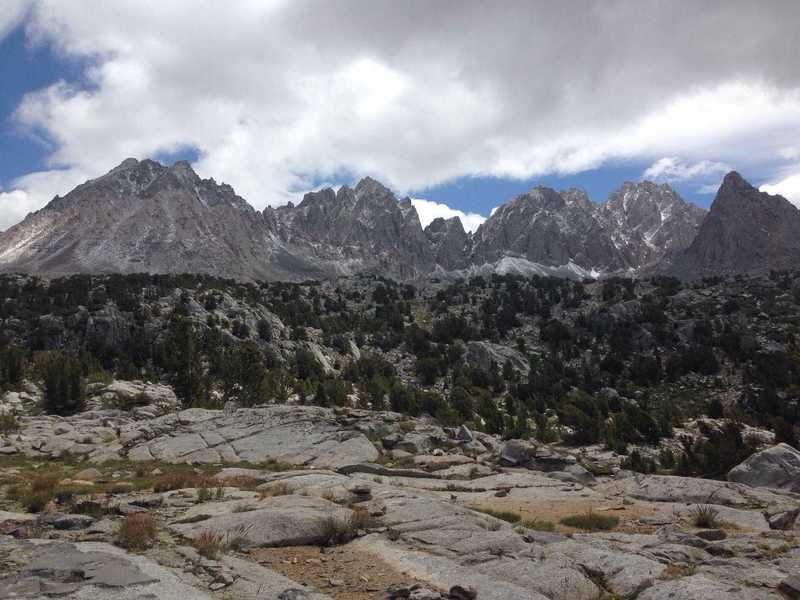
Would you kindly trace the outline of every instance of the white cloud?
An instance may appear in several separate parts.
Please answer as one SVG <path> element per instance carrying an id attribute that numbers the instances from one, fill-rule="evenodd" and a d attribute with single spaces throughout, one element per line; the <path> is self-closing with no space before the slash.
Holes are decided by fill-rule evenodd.
<path id="1" fill-rule="evenodd" d="M 652 3 L 644 20 L 639 3 L 518 3 L 510 10 L 487 12 L 482 2 L 407 3 L 346 1 L 330 2 L 241 0 L 234 3 L 182 0 L 153 5 L 142 1 L 38 0 L 27 28 L 31 39 L 71 57 L 88 58 L 90 87 L 78 90 L 63 82 L 27 95 L 16 114 L 16 121 L 52 143 L 51 165 L 73 176 L 99 175 L 129 156 L 146 157 L 188 146 L 198 149 L 197 171 L 229 183 L 257 208 L 285 203 L 322 180 L 335 180 L 339 174 L 373 175 L 401 195 L 470 174 L 525 178 L 552 173 L 574 173 L 614 160 L 656 161 L 673 156 L 672 176 L 718 164 L 732 164 L 745 175 L 776 173 L 800 134 L 800 71 L 795 67 L 800 44 L 793 25 L 800 20 L 800 2 L 777 3 L 766 12 L 754 3 L 718 1 L 713 9 L 696 1 Z M 36 206 L 49 201 L 52 188 L 24 180 L 19 187 Z M 691 23 L 691 27 L 664 28 L 663 22 Z M 564 31 L 582 43 L 565 45 Z"/>
<path id="2" fill-rule="evenodd" d="M 439 217 L 446 219 L 454 217 L 459 217 L 463 226 L 466 231 L 474 232 L 487 218 L 477 213 L 466 213 L 460 210 L 454 209 L 445 204 L 423 199 L 415 198 L 410 201 L 415 208 L 419 216 L 420 221 L 423 228 L 435 219 Z"/>
<path id="3" fill-rule="evenodd" d="M 800 209 L 800 173 L 787 176 L 773 184 L 765 184 L 760 186 L 760 190 L 771 194 L 781 195 L 791 202 Z"/>
<path id="4" fill-rule="evenodd" d="M 37 210 L 57 195 L 61 195 L 90 178 L 86 173 L 76 169 L 55 170 L 32 173 L 19 178 L 12 182 L 13 190 L 5 192 L 0 191 L 0 232 L 20 221 L 29 213 Z"/>
<path id="5" fill-rule="evenodd" d="M 3 0 L 0 4 L 0 41 L 16 27 L 20 24 L 31 5 L 31 0 Z"/>
<path id="6" fill-rule="evenodd" d="M 705 160 L 693 163 L 689 163 L 673 157 L 664 157 L 653 163 L 643 174 L 643 178 L 656 181 L 679 182 L 711 176 L 717 176 L 728 172 L 733 169 L 727 164 Z"/>
<path id="7" fill-rule="evenodd" d="M 0 232 L 21 220 L 30 212 L 39 208 L 38 201 L 32 200 L 30 196 L 25 191 L 19 190 L 15 190 L 8 192 L 0 192 Z"/>

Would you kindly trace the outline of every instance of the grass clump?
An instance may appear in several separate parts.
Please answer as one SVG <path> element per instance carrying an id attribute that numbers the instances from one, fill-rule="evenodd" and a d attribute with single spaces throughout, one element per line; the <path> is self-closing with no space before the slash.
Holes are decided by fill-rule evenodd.
<path id="1" fill-rule="evenodd" d="M 191 488 L 205 488 L 208 493 L 210 499 L 210 493 L 205 482 L 205 478 L 192 472 L 174 472 L 159 476 L 159 477 L 153 481 L 153 490 L 156 494 L 180 489 Z"/>
<path id="2" fill-rule="evenodd" d="M 360 508 L 355 508 L 348 518 L 344 519 L 333 517 L 329 517 L 324 521 L 321 533 L 321 545 L 326 546 L 331 546 L 344 544 L 352 540 L 359 535 L 359 531 L 363 531 L 368 529 L 373 526 L 373 521 L 367 510 Z"/>
<path id="3" fill-rule="evenodd" d="M 135 513 L 124 518 L 120 524 L 117 535 L 117 544 L 122 547 L 129 550 L 144 550 L 154 543 L 156 536 L 156 526 L 155 519 L 148 513 Z"/>
<path id="4" fill-rule="evenodd" d="M 720 526 L 718 518 L 719 511 L 711 505 L 700 504 L 702 505 L 697 505 L 689 510 L 690 519 L 693 525 L 700 528 L 716 528 Z"/>
<path id="5" fill-rule="evenodd" d="M 521 515 L 511 511 L 502 511 L 480 507 L 470 507 L 471 509 L 507 522 L 514 524 L 521 522 Z"/>
<path id="6" fill-rule="evenodd" d="M 216 559 L 220 555 L 224 548 L 223 537 L 219 534 L 210 530 L 203 530 L 193 539 L 192 543 L 193 547 L 197 550 L 200 555 L 208 559 Z"/>
<path id="7" fill-rule="evenodd" d="M 22 495 L 21 502 L 27 512 L 32 513 L 38 513 L 43 511 L 49 503 L 55 499 L 57 486 L 59 481 L 59 476 L 52 474 L 34 476 L 29 485 L 27 492 Z"/>
<path id="8" fill-rule="evenodd" d="M 588 531 L 605 531 L 610 530 L 617 526 L 619 522 L 619 518 L 615 516 L 599 514 L 590 510 L 582 514 L 572 515 L 561 519 L 560 523 L 567 526 Z"/>
<path id="9" fill-rule="evenodd" d="M 555 524 L 551 521 L 548 520 L 535 518 L 536 519 L 522 521 L 521 526 L 527 529 L 544 532 L 555 532 Z"/>

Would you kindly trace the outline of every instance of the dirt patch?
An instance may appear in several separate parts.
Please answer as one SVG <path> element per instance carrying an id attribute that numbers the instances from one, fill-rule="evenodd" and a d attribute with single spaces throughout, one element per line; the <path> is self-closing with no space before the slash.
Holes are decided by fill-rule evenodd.
<path id="1" fill-rule="evenodd" d="M 348 545 L 322 549 L 310 546 L 302 546 L 275 548 L 264 548 L 253 550 L 250 554 L 251 559 L 293 580 L 325 593 L 337 600 L 374 600 L 378 594 L 393 586 L 408 586 L 420 581 L 399 571 L 373 555 Z"/>
<path id="2" fill-rule="evenodd" d="M 643 524 L 639 520 L 643 517 L 652 517 L 658 514 L 658 507 L 644 503 L 634 502 L 630 504 L 624 504 L 617 499 L 600 500 L 596 498 L 579 498 L 537 499 L 514 497 L 513 492 L 504 498 L 481 498 L 470 501 L 469 505 L 493 510 L 514 512 L 521 516 L 521 522 L 530 521 L 548 521 L 554 524 L 556 531 L 567 533 L 578 532 L 579 530 L 560 524 L 561 520 L 566 517 L 591 511 L 616 516 L 620 522 L 614 531 L 629 533 L 649 533 L 656 529 L 652 526 Z"/>

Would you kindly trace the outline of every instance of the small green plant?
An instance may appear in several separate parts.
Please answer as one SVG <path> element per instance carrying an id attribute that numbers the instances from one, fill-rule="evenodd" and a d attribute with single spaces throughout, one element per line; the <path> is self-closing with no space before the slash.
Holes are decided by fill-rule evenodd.
<path id="1" fill-rule="evenodd" d="M 693 507 L 689 510 L 690 520 L 695 527 L 704 528 L 715 528 L 720 526 L 720 522 L 718 520 L 719 511 L 711 505 L 704 504 L 700 504 Z"/>
<path id="2" fill-rule="evenodd" d="M 567 526 L 588 531 L 603 531 L 610 530 L 617 526 L 619 522 L 619 518 L 615 516 L 598 514 L 590 510 L 582 514 L 572 515 L 561 519 L 560 523 Z"/>
<path id="3" fill-rule="evenodd" d="M 207 485 L 205 481 L 203 481 L 200 486 L 197 490 L 198 498 L 199 502 L 204 503 L 210 501 L 212 497 L 212 491 Z"/>

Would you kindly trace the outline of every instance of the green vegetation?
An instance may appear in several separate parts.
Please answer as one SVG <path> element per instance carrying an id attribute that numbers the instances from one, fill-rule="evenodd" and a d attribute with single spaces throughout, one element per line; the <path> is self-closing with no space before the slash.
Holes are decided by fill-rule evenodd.
<path id="1" fill-rule="evenodd" d="M 470 509 L 483 513 L 512 524 L 519 523 L 522 516 L 517 513 L 510 511 L 495 510 L 493 509 L 483 507 L 471 506 Z"/>
<path id="2" fill-rule="evenodd" d="M 230 401 L 244 407 L 286 401 L 295 394 L 301 403 L 344 407 L 356 398 L 359 408 L 396 411 L 409 416 L 431 415 L 447 426 L 461 425 L 501 436 L 582 445 L 599 443 L 625 457 L 624 467 L 641 472 L 666 471 L 717 477 L 752 452 L 753 446 L 742 434 L 744 423 L 774 429 L 777 440 L 797 446 L 800 417 L 800 279 L 796 273 L 781 272 L 760 278 L 709 279 L 686 284 L 667 277 L 574 281 L 552 278 L 499 275 L 435 284 L 422 289 L 370 275 L 326 283 L 240 282 L 197 275 L 80 275 L 47 281 L 12 275 L 0 276 L 0 317 L 15 327 L 0 330 L 0 390 L 20 390 L 25 378 L 44 384 L 44 411 L 68 415 L 83 407 L 85 385 L 110 381 L 112 377 L 160 381 L 172 385 L 185 406 L 221 408 Z M 704 413 L 727 422 L 726 428 L 711 428 L 703 438 L 657 460 L 631 446 L 651 446 L 673 436 L 675 427 Z"/>
<path id="3" fill-rule="evenodd" d="M 591 511 L 582 514 L 572 515 L 561 519 L 560 523 L 567 526 L 588 531 L 606 531 L 615 528 L 619 523 L 619 518 L 615 516 L 599 514 Z"/>

